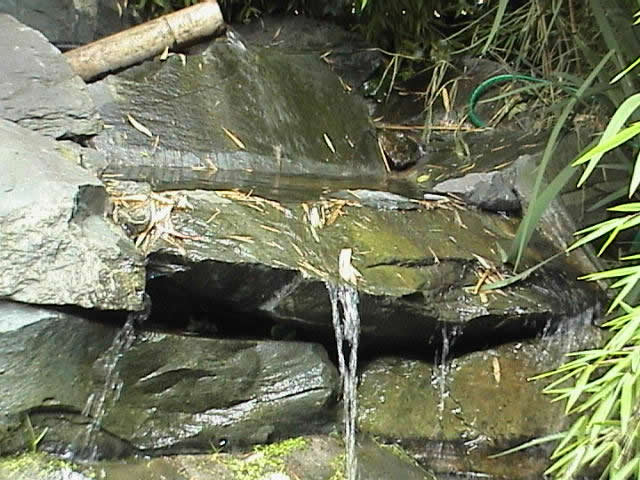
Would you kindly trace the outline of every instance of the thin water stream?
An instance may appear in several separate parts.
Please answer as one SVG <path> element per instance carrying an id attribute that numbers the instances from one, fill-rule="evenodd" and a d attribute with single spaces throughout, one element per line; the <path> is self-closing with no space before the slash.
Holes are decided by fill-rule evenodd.
<path id="1" fill-rule="evenodd" d="M 119 399 L 123 384 L 120 378 L 118 366 L 120 360 L 132 345 L 136 337 L 135 326 L 145 321 L 150 313 L 150 301 L 145 301 L 145 309 L 139 312 L 133 312 L 129 314 L 125 323 L 115 336 L 111 345 L 99 360 L 97 367 L 101 369 L 101 375 L 105 378 L 101 389 L 90 394 L 81 415 L 91 419 L 84 431 L 75 438 L 73 451 L 77 458 L 89 461 L 94 461 L 98 459 L 98 451 L 97 438 L 100 432 L 103 420 L 106 414 Z"/>
<path id="2" fill-rule="evenodd" d="M 336 340 L 340 376 L 342 385 L 343 405 L 344 437 L 346 452 L 346 472 L 348 480 L 357 480 L 356 434 L 357 404 L 357 370 L 358 348 L 360 329 L 360 319 L 358 310 L 359 298 L 356 288 L 348 285 L 335 285 L 328 283 L 326 284 L 332 307 L 332 317 Z"/>

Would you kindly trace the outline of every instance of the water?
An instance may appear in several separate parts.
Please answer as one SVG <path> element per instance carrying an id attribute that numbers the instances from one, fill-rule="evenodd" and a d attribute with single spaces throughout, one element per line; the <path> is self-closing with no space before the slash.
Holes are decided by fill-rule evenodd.
<path id="1" fill-rule="evenodd" d="M 343 400 L 344 437 L 346 453 L 346 468 L 347 480 L 357 480 L 356 435 L 357 403 L 357 370 L 358 348 L 360 329 L 360 319 L 358 309 L 359 299 L 357 290 L 353 287 L 348 285 L 335 285 L 326 283 L 332 307 L 332 316 L 338 355 L 339 370 L 341 379 Z"/>
<path id="2" fill-rule="evenodd" d="M 144 311 L 130 313 L 124 325 L 116 335 L 110 347 L 98 361 L 104 377 L 104 383 L 101 390 L 92 393 L 88 398 L 84 408 L 81 414 L 92 419 L 85 429 L 74 441 L 74 456 L 82 460 L 94 461 L 98 459 L 98 452 L 97 437 L 101 430 L 102 422 L 107 412 L 119 399 L 123 384 L 120 378 L 118 366 L 119 361 L 132 345 L 136 337 L 135 332 L 135 325 L 143 322 L 148 317 L 150 310 L 150 303 L 147 299 Z"/>
<path id="3" fill-rule="evenodd" d="M 438 389 L 439 399 L 437 408 L 437 417 L 442 430 L 445 415 L 444 412 L 446 401 L 450 393 L 447 386 L 447 382 L 451 366 L 449 356 L 456 339 L 462 332 L 461 327 L 456 325 L 450 326 L 444 324 L 441 331 L 442 337 L 442 341 L 441 348 L 436 352 L 433 372 L 432 385 L 436 385 Z M 448 456 L 445 450 L 445 441 L 440 441 L 437 446 L 434 453 L 435 458 L 440 459 L 444 459 Z"/>
<path id="4" fill-rule="evenodd" d="M 452 326 L 442 325 L 442 345 L 440 350 L 436 354 L 435 363 L 437 367 L 433 372 L 437 372 L 436 377 L 433 381 L 437 384 L 439 391 L 438 413 L 441 418 L 444 413 L 445 401 L 449 394 L 447 390 L 447 378 L 449 373 L 450 367 L 449 357 L 450 351 L 456 339 L 461 333 L 461 328 L 456 325 Z"/>

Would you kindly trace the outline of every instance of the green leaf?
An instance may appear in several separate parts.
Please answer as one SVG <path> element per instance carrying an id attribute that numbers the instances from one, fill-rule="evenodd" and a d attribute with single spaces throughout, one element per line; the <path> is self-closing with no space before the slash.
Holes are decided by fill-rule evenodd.
<path id="1" fill-rule="evenodd" d="M 517 270 L 525 248 L 529 241 L 535 229 L 535 224 L 542 214 L 548 203 L 543 205 L 536 206 L 544 175 L 547 166 L 557 144 L 559 136 L 570 114 L 578 101 L 600 72 L 615 52 L 612 49 L 602 58 L 598 64 L 590 73 L 584 82 L 576 92 L 574 97 L 567 104 L 559 116 L 551 132 L 544 151 L 542 159 L 538 168 L 538 172 L 530 198 L 530 204 L 525 215 L 522 220 L 512 244 L 509 256 L 514 264 L 514 270 Z M 560 172 L 568 176 L 567 167 Z M 550 185 L 554 183 L 555 179 Z"/>
<path id="2" fill-rule="evenodd" d="M 631 203 L 622 204 L 612 207 L 608 208 L 609 211 L 618 212 L 636 213 L 640 211 L 640 202 L 633 202 Z"/>
<path id="3" fill-rule="evenodd" d="M 640 92 L 626 99 L 615 112 L 605 130 L 597 146 L 591 149 L 579 157 L 573 164 L 578 165 L 583 163 L 589 161 L 589 164 L 578 182 L 578 186 L 582 185 L 590 175 L 604 153 L 615 148 L 640 133 L 640 122 L 621 130 L 628 119 L 640 105 Z"/>
<path id="4" fill-rule="evenodd" d="M 515 447 L 509 449 L 489 456 L 488 458 L 497 458 L 514 453 L 518 452 L 531 447 L 562 439 L 567 432 L 558 432 L 560 433 L 551 434 L 531 440 Z"/>
<path id="5" fill-rule="evenodd" d="M 499 2 L 495 17 L 485 45 L 482 50 L 481 55 L 485 55 L 492 43 L 494 39 L 500 28 L 509 0 L 499 0 Z"/>
<path id="6" fill-rule="evenodd" d="M 640 458 L 636 457 L 631 460 L 625 464 L 622 468 L 618 469 L 614 474 L 610 476 L 611 480 L 625 480 L 633 474 L 635 469 L 639 466 Z"/>
<path id="7" fill-rule="evenodd" d="M 621 431 L 623 434 L 627 431 L 633 408 L 633 389 L 635 381 L 635 377 L 630 373 L 626 373 L 621 380 L 622 384 L 620 399 L 620 415 Z"/>
<path id="8" fill-rule="evenodd" d="M 629 198 L 631 198 L 636 191 L 640 183 L 640 151 L 636 157 L 636 158 L 636 159 L 632 176 L 630 183 L 629 190 Z"/>
<path id="9" fill-rule="evenodd" d="M 577 380 L 574 386 L 572 387 L 565 406 L 565 414 L 571 413 L 573 407 L 583 392 L 584 388 L 588 381 L 591 375 L 595 369 L 595 366 L 591 365 L 585 369 Z"/>
<path id="10" fill-rule="evenodd" d="M 637 135 L 640 130 L 640 122 L 636 122 L 630 126 L 616 132 L 614 134 L 605 136 L 607 132 L 606 129 L 600 141 L 596 146 L 584 153 L 573 162 L 574 167 L 580 165 L 588 161 L 592 161 L 593 165 L 590 165 L 584 173 L 578 184 L 578 187 L 582 185 L 604 153 L 612 150 Z M 623 104 L 616 113 L 620 112 L 624 104 Z M 613 117 L 610 124 L 613 120 Z"/>
<path id="11" fill-rule="evenodd" d="M 564 451 L 573 439 L 574 437 L 576 438 L 580 437 L 584 435 L 584 431 L 587 423 L 587 417 L 583 415 L 578 419 L 574 423 L 570 429 L 564 433 L 559 443 L 556 447 L 552 455 L 552 459 L 557 457 L 558 453 Z"/>
<path id="12" fill-rule="evenodd" d="M 583 234 L 589 232 L 592 232 L 573 243 L 567 250 L 571 251 L 581 246 L 591 242 L 604 235 L 614 230 L 624 223 L 625 219 L 624 216 L 606 221 L 575 233 L 577 235 Z"/>
<path id="13" fill-rule="evenodd" d="M 639 63 L 640 65 L 640 58 L 639 56 L 632 64 L 627 67 L 622 71 L 615 76 L 610 82 L 612 84 L 618 81 L 625 75 L 635 68 Z M 639 20 L 637 20 L 636 24 Z"/>

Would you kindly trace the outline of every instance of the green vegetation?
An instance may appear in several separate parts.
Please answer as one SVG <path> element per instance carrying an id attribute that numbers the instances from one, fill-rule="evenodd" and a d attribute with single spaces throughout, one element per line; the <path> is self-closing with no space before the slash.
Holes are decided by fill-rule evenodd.
<path id="1" fill-rule="evenodd" d="M 73 464 L 49 455 L 42 453 L 31 452 L 18 455 L 14 457 L 3 457 L 0 461 L 0 478 L 6 478 L 32 480 L 40 478 L 48 478 L 53 477 L 56 473 L 69 476 L 73 471 L 79 471 Z M 83 476 L 95 477 L 92 473 L 84 471 Z"/>
<path id="2" fill-rule="evenodd" d="M 30 435 L 29 445 L 31 453 L 36 453 L 38 449 L 39 444 L 48 432 L 48 427 L 44 428 L 37 436 L 34 429 L 29 415 L 27 415 L 25 419 L 26 424 L 28 431 Z"/>
<path id="3" fill-rule="evenodd" d="M 330 466 L 333 470 L 333 474 L 331 476 L 328 480 L 346 480 L 346 454 L 341 454 L 333 459 Z"/>
<path id="4" fill-rule="evenodd" d="M 539 375 L 537 379 L 550 377 L 554 379 L 543 391 L 564 402 L 566 414 L 575 416 L 568 431 L 529 442 L 512 450 L 517 450 L 548 441 L 557 441 L 551 457 L 552 463 L 545 473 L 555 478 L 568 480 L 592 470 L 602 474 L 601 478 L 615 479 L 640 478 L 640 307 L 637 302 L 640 271 L 638 245 L 635 240 L 629 245 L 618 244 L 617 249 L 628 252 L 614 261 L 612 269 L 585 275 L 584 280 L 614 280 L 610 287 L 618 290 L 607 312 L 615 317 L 602 325 L 612 333 L 606 344 L 600 348 L 570 354 L 570 361 L 552 371 Z M 637 80 L 633 77 L 623 84 L 617 84 L 632 67 L 625 69 L 623 64 L 639 51 L 637 41 L 627 44 L 619 32 L 625 28 L 609 22 L 613 15 L 605 15 L 604 5 L 595 0 L 588 4 L 609 53 L 583 49 L 583 55 L 600 60 L 575 95 L 579 99 L 597 77 L 604 81 L 613 76 L 610 67 L 622 72 L 611 81 L 612 88 L 607 91 L 606 99 L 616 110 L 596 145 L 564 168 L 564 178 L 556 177 L 541 194 L 542 178 L 547 159 L 552 155 L 558 136 L 575 104 L 569 103 L 557 120 L 549 140 L 536 182 L 533 202 L 522 223 L 511 256 L 516 266 L 541 213 L 571 177 L 574 169 L 582 168 L 579 186 L 596 173 L 602 174 L 615 169 L 627 172 L 627 184 L 605 199 L 608 204 L 623 197 L 635 198 L 640 182 L 640 166 L 637 159 L 630 160 L 629 155 L 638 145 L 629 145 L 629 141 L 640 134 L 640 123 L 628 123 L 638 117 L 636 111 L 640 103 Z M 635 230 L 640 221 L 640 203 L 631 201 L 607 209 L 614 214 L 623 214 L 576 232 L 582 237 L 568 248 L 568 252 L 589 243 L 603 240 L 598 253 L 603 254 L 624 230 Z M 624 2 L 617 2 L 613 9 L 624 13 Z"/>
<path id="5" fill-rule="evenodd" d="M 225 468 L 232 472 L 237 480 L 258 480 L 270 473 L 279 472 L 283 472 L 285 468 L 285 457 L 294 451 L 307 447 L 307 441 L 301 437 L 288 439 L 278 443 L 264 445 L 260 445 L 255 447 L 252 454 L 242 459 L 232 456 L 224 454 L 216 454 L 219 462 L 225 466 Z"/>

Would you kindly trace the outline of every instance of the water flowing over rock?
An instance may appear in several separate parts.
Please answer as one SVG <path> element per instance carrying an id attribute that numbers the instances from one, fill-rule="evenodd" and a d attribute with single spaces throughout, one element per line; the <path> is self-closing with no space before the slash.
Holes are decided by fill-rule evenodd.
<path id="1" fill-rule="evenodd" d="M 117 365 L 119 378 L 122 383 L 119 399 L 105 413 L 96 442 L 97 458 L 126 456 L 138 453 L 154 453 L 199 452 L 220 444 L 235 448 L 325 428 L 331 420 L 337 385 L 337 373 L 321 346 L 296 342 L 209 339 L 173 335 L 157 332 L 140 332 Z M 102 361 L 119 330 L 116 326 L 57 311 L 4 302 L 0 306 L 0 367 L 3 390 L 7 392 L 0 400 L 0 412 L 7 423 L 0 433 L 0 448 L 3 452 L 14 451 L 28 445 L 33 430 L 48 429 L 40 444 L 41 449 L 69 455 L 76 453 L 70 449 L 83 447 L 75 444 L 92 420 L 81 413 L 90 394 L 101 391 L 105 383 Z"/>
<path id="2" fill-rule="evenodd" d="M 362 205 L 353 194 L 349 200 L 324 197 L 301 202 L 282 203 L 253 195 L 195 190 L 167 193 L 167 204 L 174 202 L 171 227 L 161 226 L 144 236 L 154 242 L 145 242 L 150 252 L 151 289 L 156 292 L 157 310 L 172 318 L 190 311 L 188 305 L 259 318 L 270 318 L 296 328 L 321 330 L 332 338 L 331 307 L 323 281 L 338 280 L 337 259 L 342 248 L 353 248 L 355 267 L 363 274 L 359 286 L 363 346 L 387 349 L 401 346 L 421 349 L 440 344 L 442 327 L 459 327 L 466 342 L 495 342 L 535 335 L 548 325 L 598 304 L 597 296 L 559 269 L 568 267 L 562 260 L 499 292 L 480 295 L 473 289 L 483 273 L 499 275 L 500 249 L 506 250 L 515 222 L 500 216 L 463 208 L 450 201 L 419 203 L 420 210 L 381 210 Z M 135 219 L 149 217 L 144 211 L 152 200 L 147 188 L 149 203 L 138 203 L 139 210 L 122 208 L 120 217 L 129 231 L 141 230 Z M 111 187 L 115 201 L 124 206 L 127 195 L 146 191 L 142 185 L 112 182 Z M 531 250 L 526 263 L 530 265 L 545 258 Z M 223 331 L 230 320 L 221 316 L 212 321 Z M 163 298 L 182 299 L 165 305 Z"/>
<path id="3" fill-rule="evenodd" d="M 205 169 L 211 182 L 224 183 L 231 171 L 249 178 L 266 175 L 323 175 L 327 177 L 382 177 L 384 166 L 378 152 L 374 129 L 362 100 L 345 92 L 338 79 L 315 55 L 286 55 L 276 50 L 247 46 L 232 31 L 227 38 L 212 42 L 204 52 L 181 59 L 175 55 L 164 62 L 149 62 L 93 84 L 90 90 L 104 120 L 111 126 L 92 140 L 94 146 L 105 155 L 113 171 L 132 166 L 153 166 L 159 168 L 188 168 Z M 149 136 L 140 128 L 133 128 L 136 123 L 147 129 Z"/>
<path id="4" fill-rule="evenodd" d="M 83 137 L 96 134 L 102 125 L 83 81 L 73 73 L 69 65 L 58 49 L 51 45 L 41 33 L 21 24 L 9 15 L 0 14 L 0 49 L 3 53 L 3 66 L 0 72 L 0 83 L 3 87 L 0 93 L 0 118 L 13 121 L 24 127 L 54 138 L 70 138 Z"/>
<path id="5" fill-rule="evenodd" d="M 519 221 L 513 217 L 527 205 L 529 181 L 542 148 L 523 136 L 507 145 L 486 131 L 473 138 L 457 131 L 453 144 L 472 139 L 466 153 L 437 141 L 428 149 L 418 135 L 403 131 L 379 142 L 365 102 L 353 92 L 367 77 L 379 56 L 323 40 L 325 29 L 317 21 L 295 19 L 245 27 L 250 43 L 230 29 L 228 37 L 103 78 L 89 87 L 68 74 L 58 52 L 37 33 L 0 14 L 0 45 L 8 52 L 7 93 L 0 98 L 0 306 L 0 454 L 37 449 L 74 459 L 95 460 L 95 464 L 18 469 L 0 458 L 0 478 L 8 470 L 33 479 L 32 471 L 53 472 L 47 479 L 84 479 L 98 474 L 108 480 L 167 478 L 233 479 L 267 457 L 263 445 L 303 434 L 305 446 L 259 475 L 262 480 L 337 478 L 342 471 L 359 480 L 473 478 L 538 478 L 546 463 L 542 456 L 490 459 L 487 455 L 560 427 L 561 415 L 526 378 L 556 365 L 565 351 L 595 344 L 591 323 L 601 301 L 598 290 L 580 282 L 568 259 L 559 257 L 500 290 L 481 288 L 513 272 L 503 263 Z M 535 235 L 520 268 L 533 267 L 563 246 L 561 235 Z M 54 38 L 90 38 L 80 11 L 96 12 L 95 2 L 75 1 L 69 37 L 53 32 Z M 344 446 L 334 434 L 341 407 L 347 415 L 345 444 L 359 459 L 344 466 Z M 567 230 L 561 207 L 544 225 Z M 420 465 L 391 451 L 377 441 L 401 445 Z M 379 149 L 391 157 L 391 168 L 413 170 L 387 175 Z M 339 261 L 343 252 L 350 252 L 348 289 Z M 344 406 L 340 403 L 336 363 L 346 379 Z M 347 64 L 356 57 L 364 59 L 364 71 Z M 579 332 L 583 342 L 562 343 Z M 415 103 L 422 115 L 424 98 Z"/>
<path id="6" fill-rule="evenodd" d="M 532 340 L 506 344 L 486 350 L 453 356 L 443 355 L 434 362 L 396 358 L 380 358 L 371 362 L 363 369 L 359 391 L 360 412 L 359 425 L 361 431 L 375 436 L 383 441 L 401 444 L 424 466 L 438 473 L 458 472 L 463 475 L 505 477 L 516 480 L 541 478 L 543 472 L 548 466 L 548 450 L 542 447 L 495 459 L 489 457 L 530 439 L 561 431 L 567 419 L 561 403 L 552 403 L 550 398 L 540 393 L 545 381 L 527 381 L 531 377 L 557 366 L 566 353 L 598 343 L 602 338 L 591 322 L 591 315 L 573 318 L 556 334 Z M 454 345 L 457 340 L 454 335 L 450 340 Z"/>

